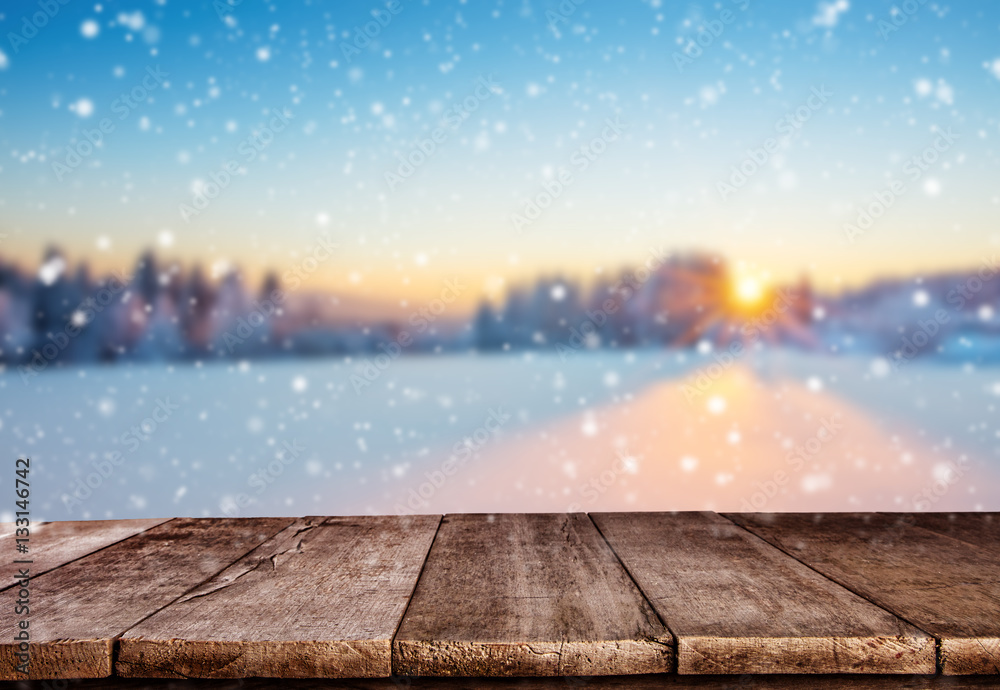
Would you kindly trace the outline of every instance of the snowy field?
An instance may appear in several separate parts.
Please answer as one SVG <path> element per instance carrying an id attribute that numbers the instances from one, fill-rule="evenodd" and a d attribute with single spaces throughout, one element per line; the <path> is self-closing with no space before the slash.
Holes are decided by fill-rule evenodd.
<path id="1" fill-rule="evenodd" d="M 460 511 L 676 510 L 1000 510 L 999 371 L 919 362 L 893 373 L 870 358 L 827 358 L 784 351 L 753 354 L 727 368 L 707 369 L 715 360 L 709 355 L 671 350 L 578 353 L 565 361 L 548 354 L 400 358 L 360 393 L 351 382 L 357 363 L 339 359 L 231 364 L 91 368 L 42 374 L 25 384 L 15 371 L 0 375 L 0 438 L 8 456 L 31 457 L 32 519 L 130 518 L 175 516 L 347 514 Z M 0 520 L 11 520 L 12 503 L 0 507 Z M 684 388 L 700 370 L 702 388 Z M 0 476 L 2 490 L 10 486 L 13 472 Z"/>

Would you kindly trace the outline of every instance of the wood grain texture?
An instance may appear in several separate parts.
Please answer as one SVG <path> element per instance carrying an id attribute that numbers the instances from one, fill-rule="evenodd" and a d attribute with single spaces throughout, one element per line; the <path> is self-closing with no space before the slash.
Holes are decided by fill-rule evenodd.
<path id="1" fill-rule="evenodd" d="M 821 573 L 906 620 L 939 639 L 939 665 L 944 674 L 1000 674 L 1000 557 L 991 552 L 917 526 L 910 526 L 887 514 L 826 514 L 735 514 L 728 517 Z"/>
<path id="2" fill-rule="evenodd" d="M 115 543 L 120 542 L 163 523 L 169 519 L 141 519 L 137 520 L 115 520 L 54 522 L 29 526 L 29 554 L 24 557 L 33 561 L 30 565 L 31 575 L 35 577 Z M 10 533 L 0 537 L 0 553 L 12 555 L 15 551 L 15 534 L 12 526 Z M 0 585 L 0 591 L 14 585 L 5 582 Z"/>
<path id="3" fill-rule="evenodd" d="M 231 564 L 291 523 L 293 519 L 194 519 L 177 518 L 58 568 L 31 581 L 31 658 L 29 679 L 89 678 L 109 676 L 112 671 L 112 643 L 117 636 Z M 26 677 L 15 671 L 14 617 L 5 614 L 0 620 L 0 680 L 22 680 Z M 0 595 L 3 611 L 13 610 L 13 588 Z"/>
<path id="4" fill-rule="evenodd" d="M 204 678 L 277 677 L 286 678 L 332 677 L 337 678 L 388 677 L 391 673 L 391 641 L 412 593 L 439 524 L 440 516 L 385 516 L 300 519 L 223 572 L 132 629 L 121 638 L 116 671 L 123 677 Z"/>
<path id="5" fill-rule="evenodd" d="M 468 676 L 554 676 L 633 674 L 670 671 L 673 660 L 673 640 L 587 516 L 582 514 L 502 514 L 494 515 L 446 515 L 393 646 L 393 670 L 399 675 Z"/>
<path id="6" fill-rule="evenodd" d="M 933 638 L 822 576 L 728 520 L 713 513 L 607 513 L 590 515 L 658 614 L 677 639 L 678 672 L 682 674 L 863 673 L 935 673 L 936 644 Z"/>
<path id="7" fill-rule="evenodd" d="M 975 513 L 885 513 L 898 520 L 909 522 L 913 525 L 939 533 L 1000 554 L 1000 513 L 992 512 L 977 512 Z"/>
<path id="8" fill-rule="evenodd" d="M 184 680 L 130 679 L 115 678 L 79 681 L 71 686 L 73 690 L 261 690 L 279 687 L 283 690 L 432 690 L 565 690 L 575 688 L 581 690 L 658 690 L 664 688 L 675 690 L 935 690 L 996 689 L 996 678 L 980 676 L 888 676 L 856 675 L 819 676 L 783 675 L 704 676 L 655 675 L 579 678 L 419 678 L 401 677 L 381 679 L 294 679 Z"/>

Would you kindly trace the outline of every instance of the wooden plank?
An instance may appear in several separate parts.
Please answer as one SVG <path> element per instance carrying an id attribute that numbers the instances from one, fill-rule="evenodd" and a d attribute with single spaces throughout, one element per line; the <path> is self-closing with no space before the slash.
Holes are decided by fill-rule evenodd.
<path id="1" fill-rule="evenodd" d="M 1000 674 L 1000 558 L 996 554 L 919 527 L 908 526 L 885 514 L 735 514 L 728 517 L 820 572 L 938 638 L 940 669 L 946 674 Z"/>
<path id="2" fill-rule="evenodd" d="M 115 543 L 122 541 L 167 521 L 169 519 L 81 521 L 54 522 L 29 526 L 29 553 L 24 557 L 33 561 L 30 565 L 31 575 L 35 577 Z M 12 527 L 11 533 L 0 538 L 0 554 L 15 554 L 15 535 Z M 1 583 L 0 592 L 14 584 Z"/>
<path id="3" fill-rule="evenodd" d="M 202 520 L 177 518 L 30 580 L 30 672 L 27 676 L 15 671 L 14 616 L 4 615 L 0 620 L 0 680 L 105 677 L 112 673 L 112 644 L 115 637 L 217 573 L 291 523 L 293 519 L 212 519 Z M 1 603 L 5 611 L 12 610 L 14 589 L 7 590 Z"/>
<path id="4" fill-rule="evenodd" d="M 916 526 L 936 532 L 1000 554 L 1000 512 L 967 512 L 964 513 L 886 513 L 901 521 L 907 521 Z"/>
<path id="5" fill-rule="evenodd" d="M 440 516 L 409 516 L 335 517 L 298 520 L 237 563 L 134 628 L 121 637 L 116 671 L 122 677 L 197 678 L 241 678 L 246 677 L 297 678 L 321 677 L 334 678 L 390 677 L 391 673 L 391 643 L 439 525 Z"/>
<path id="6" fill-rule="evenodd" d="M 396 674 L 443 676 L 565 676 L 633 674 L 670 671 L 673 659 L 673 640 L 585 514 L 502 514 L 494 515 L 446 515 L 393 646 L 393 669 Z"/>
<path id="7" fill-rule="evenodd" d="M 808 676 L 808 683 L 802 675 L 685 676 L 662 675 L 574 678 L 422 678 L 401 677 L 380 679 L 294 679 L 186 680 L 129 679 L 117 678 L 78 681 L 72 685 L 72 690 L 267 690 L 277 687 L 289 690 L 445 690 L 565 690 L 573 688 L 589 690 L 739 690 L 967 690 L 972 688 L 996 690 L 996 678 L 979 676 L 889 676 L 854 674 L 855 675 Z"/>
<path id="8" fill-rule="evenodd" d="M 713 513 L 607 513 L 590 515 L 658 614 L 677 639 L 678 672 L 682 674 L 867 673 L 935 673 L 937 649 L 933 638 L 822 576 L 728 520 Z"/>

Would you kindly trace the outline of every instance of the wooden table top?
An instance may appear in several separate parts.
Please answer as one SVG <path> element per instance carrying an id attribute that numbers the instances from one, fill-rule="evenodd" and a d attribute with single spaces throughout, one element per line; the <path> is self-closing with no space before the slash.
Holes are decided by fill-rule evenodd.
<path id="1" fill-rule="evenodd" d="M 0 680 L 109 678 L 80 687 L 139 687 L 124 679 L 390 679 L 328 683 L 302 680 L 290 687 L 540 687 L 545 679 L 575 677 L 590 687 L 796 687 L 794 678 L 814 674 L 810 687 L 1000 687 L 1000 514 L 833 514 L 597 513 L 175 519 L 48 523 L 31 527 L 30 553 L 15 555 L 15 533 L 0 524 L 0 547 L 14 564 L 0 585 L 0 607 L 13 612 L 23 586 L 16 568 L 29 568 L 30 615 L 0 617 Z M 27 673 L 16 636 L 29 620 Z"/>

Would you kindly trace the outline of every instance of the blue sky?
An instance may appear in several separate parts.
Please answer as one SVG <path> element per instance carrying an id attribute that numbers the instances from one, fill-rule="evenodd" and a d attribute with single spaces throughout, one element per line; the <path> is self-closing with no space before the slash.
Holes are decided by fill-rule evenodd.
<path id="1" fill-rule="evenodd" d="M 406 299 L 434 293 L 446 276 L 466 277 L 480 291 L 496 291 L 517 278 L 550 270 L 588 277 L 641 259 L 651 247 L 717 250 L 743 269 L 779 281 L 807 272 L 823 285 L 858 283 L 877 275 L 922 272 L 974 264 L 999 249 L 996 137 L 1000 136 L 1000 6 L 988 2 L 903 4 L 834 0 L 816 3 L 716 2 L 475 2 L 400 0 L 395 14 L 382 2 L 242 2 L 221 13 L 212 2 L 52 2 L 59 9 L 26 43 L 14 38 L 40 9 L 38 2 L 6 2 L 0 24 L 0 208 L 1 256 L 32 265 L 51 241 L 100 268 L 127 268 L 142 247 L 156 246 L 163 255 L 218 266 L 240 264 L 251 274 L 292 263 L 325 231 L 338 239 L 342 252 L 318 282 L 371 296 Z M 385 178 L 464 101 L 476 105 L 402 184 L 391 186 Z M 907 187 L 863 237 L 848 242 L 843 227 L 896 178 Z M 741 187 L 723 198 L 719 185 L 770 137 L 779 145 Z M 180 211 L 229 162 L 240 170 L 202 212 L 186 221 Z M 519 232 L 513 219 L 562 172 L 572 176 L 541 214 Z M 902 172 L 908 159 L 925 151 L 948 127 L 958 137 L 913 181 Z M 115 124 L 100 146 L 69 172 L 54 170 L 107 117 Z M 248 162 L 240 148 L 278 109 L 290 122 Z M 115 110 L 116 100 L 141 84 L 148 67 L 169 75 L 131 107 Z M 578 151 L 601 137 L 609 119 L 625 126 L 582 170 Z M 391 19 L 355 54 L 355 36 L 378 9 Z M 776 132 L 779 121 L 797 109 L 809 115 L 790 137 Z M 705 48 L 678 69 L 677 58 L 700 34 Z M 831 95 L 818 109 L 808 108 L 809 96 L 820 87 Z M 881 36 L 879 23 L 896 13 L 899 30 Z M 477 80 L 486 77 L 496 85 L 485 98 L 476 96 Z"/>

